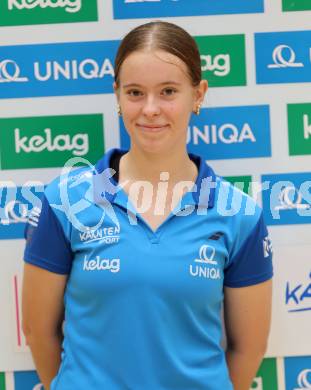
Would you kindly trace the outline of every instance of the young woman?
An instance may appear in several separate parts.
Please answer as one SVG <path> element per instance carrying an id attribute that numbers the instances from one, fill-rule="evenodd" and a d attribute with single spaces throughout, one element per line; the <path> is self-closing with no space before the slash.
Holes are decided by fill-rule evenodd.
<path id="1" fill-rule="evenodd" d="M 189 34 L 174 24 L 159 21 L 145 24 L 134 29 L 123 39 L 116 57 L 114 86 L 119 110 L 132 143 L 128 151 L 116 149 L 109 151 L 96 165 L 97 176 L 90 167 L 75 170 L 68 179 L 57 178 L 46 189 L 40 216 L 31 217 L 27 228 L 23 293 L 23 327 L 39 375 L 46 389 L 59 390 L 84 390 L 90 388 L 98 390 L 248 390 L 265 352 L 270 322 L 272 265 L 269 241 L 261 210 L 252 200 L 220 179 L 201 157 L 188 154 L 186 148 L 186 134 L 191 113 L 198 115 L 207 89 L 207 82 L 201 79 L 200 56 L 195 42 Z M 222 306 L 227 343 L 226 350 L 222 346 Z M 72 208 L 67 205 L 76 203 L 88 198 L 88 207 Z M 233 211 L 230 216 L 225 212 L 228 192 Z M 64 187 L 69 201 L 64 203 L 63 193 Z M 110 167 L 116 171 L 112 178 L 108 174 Z M 249 205 L 247 214 L 240 204 Z"/>

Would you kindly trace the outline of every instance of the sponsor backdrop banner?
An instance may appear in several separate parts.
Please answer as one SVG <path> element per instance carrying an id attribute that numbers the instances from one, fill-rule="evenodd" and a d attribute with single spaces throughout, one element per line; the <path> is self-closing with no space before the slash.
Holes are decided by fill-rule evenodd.
<path id="1" fill-rule="evenodd" d="M 113 86 L 113 64 L 119 42 L 130 28 L 153 19 L 172 21 L 187 29 L 197 42 L 200 51 L 202 74 L 208 80 L 210 88 L 199 116 L 192 115 L 188 129 L 187 142 L 189 152 L 200 154 L 222 176 L 255 199 L 263 208 L 274 250 L 274 283 L 272 324 L 266 356 L 251 385 L 251 389 L 266 390 L 306 390 L 311 388 L 311 352 L 310 335 L 311 313 L 311 72 L 311 4 L 309 0 L 280 0 L 271 2 L 262 0 L 197 0 L 193 2 L 186 0 L 2 0 L 0 4 L 0 242 L 1 249 L 0 298 L 1 315 L 0 336 L 0 390 L 42 390 L 21 326 L 21 292 L 23 267 L 24 227 L 29 214 L 35 221 L 46 184 L 56 176 L 69 158 L 74 157 L 95 163 L 107 149 L 118 146 L 128 149 L 130 141 L 122 120 L 117 114 Z"/>

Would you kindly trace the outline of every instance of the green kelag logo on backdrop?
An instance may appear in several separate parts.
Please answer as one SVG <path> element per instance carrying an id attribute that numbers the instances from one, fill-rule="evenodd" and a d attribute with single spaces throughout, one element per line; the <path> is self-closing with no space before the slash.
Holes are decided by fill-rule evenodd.
<path id="1" fill-rule="evenodd" d="M 277 369 L 276 363 L 276 359 L 274 358 L 268 358 L 264 359 L 261 365 L 251 386 L 251 390 L 278 390 Z"/>
<path id="2" fill-rule="evenodd" d="M 311 1 L 309 0 L 283 0 L 282 5 L 283 12 L 284 11 L 296 11 L 311 10 Z"/>
<path id="3" fill-rule="evenodd" d="M 251 196 L 252 194 L 252 188 L 251 184 L 252 182 L 252 177 L 250 176 L 226 176 L 225 179 L 242 191 Z"/>
<path id="4" fill-rule="evenodd" d="M 34 25 L 39 24 L 64 23 L 79 22 L 94 21 L 98 21 L 97 6 L 97 0 L 14 0 L 0 0 L 0 26 Z"/>
<path id="5" fill-rule="evenodd" d="M 289 147 L 289 155 L 307 155 L 311 154 L 311 103 L 307 103 L 303 104 L 287 104 L 288 125 Z"/>
<path id="6" fill-rule="evenodd" d="M 5 390 L 5 375 L 4 373 L 0 373 L 0 390 Z"/>
<path id="7" fill-rule="evenodd" d="M 70 157 L 81 157 L 87 159 L 93 164 L 101 157 L 104 152 L 103 123 L 103 117 L 99 114 L 92 115 L 57 116 L 45 117 L 12 118 L 4 119 L 0 119 L 0 169 L 46 168 L 47 167 L 61 167 Z"/>
<path id="8" fill-rule="evenodd" d="M 246 80 L 245 37 L 244 35 L 222 35 L 220 36 L 198 36 L 194 37 L 199 47 L 201 58 L 202 77 L 208 80 L 211 87 L 236 86 L 246 86 Z"/>

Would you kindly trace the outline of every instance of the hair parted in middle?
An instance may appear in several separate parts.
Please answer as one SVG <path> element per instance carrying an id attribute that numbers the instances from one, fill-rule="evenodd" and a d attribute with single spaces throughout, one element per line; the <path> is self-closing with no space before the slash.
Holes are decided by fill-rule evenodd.
<path id="1" fill-rule="evenodd" d="M 115 73 L 115 82 L 117 87 L 119 87 L 119 75 L 121 66 L 125 59 L 132 53 L 136 51 L 151 50 L 161 50 L 174 55 L 182 60 L 186 64 L 188 73 L 193 86 L 197 86 L 200 82 L 202 77 L 201 70 L 201 63 L 200 54 L 196 42 L 190 34 L 182 28 L 172 23 L 161 21 L 154 21 L 139 26 L 130 31 L 122 40 L 117 52 L 114 69 Z"/>

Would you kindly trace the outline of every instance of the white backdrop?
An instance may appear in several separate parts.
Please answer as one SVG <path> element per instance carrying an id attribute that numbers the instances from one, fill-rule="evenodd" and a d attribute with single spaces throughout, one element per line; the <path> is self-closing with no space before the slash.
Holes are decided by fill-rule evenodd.
<path id="1" fill-rule="evenodd" d="M 284 173 L 311 172 L 311 154 L 302 156 L 289 156 L 288 146 L 286 105 L 290 103 L 311 103 L 310 82 L 280 84 L 256 84 L 254 33 L 263 32 L 294 31 L 310 29 L 311 11 L 285 13 L 281 11 L 281 0 L 265 1 L 265 13 L 238 15 L 226 15 L 183 17 L 171 17 L 166 19 L 183 27 L 194 36 L 236 34 L 245 34 L 246 50 L 247 86 L 210 88 L 203 107 L 215 107 L 261 105 L 270 105 L 270 115 L 272 156 L 260 158 L 226 159 L 209 161 L 206 154 L 206 161 L 222 176 L 251 175 L 254 181 L 260 181 L 262 174 L 277 174 Z M 286 305 L 286 283 L 297 286 L 301 284 L 300 293 L 310 285 L 311 259 L 311 223 L 306 223 L 268 226 L 274 248 L 274 263 L 275 269 L 272 326 L 267 355 L 280 357 L 311 355 L 310 329 L 311 325 L 311 311 L 288 312 L 290 305 Z M 24 243 L 22 239 L 1 239 L 0 243 L 1 247 L 0 300 L 1 313 L 0 334 L 0 371 L 28 370 L 34 367 L 20 328 L 20 285 L 23 265 L 22 258 Z M 98 1 L 99 21 L 88 23 L 6 27 L 0 27 L 0 60 L 2 46 L 44 43 L 78 42 L 119 40 L 133 27 L 152 19 L 135 19 L 113 20 L 112 1 Z M 119 124 L 114 96 L 110 94 L 96 94 L 48 97 L 0 99 L 0 118 L 30 117 L 87 114 L 104 114 L 104 128 L 105 150 L 120 145 Z M 23 185 L 29 180 L 38 180 L 46 184 L 59 173 L 60 168 L 36 168 L 32 169 L 0 170 L 0 181 L 12 180 L 19 186 Z M 306 296 L 303 303 L 308 304 L 310 297 Z"/>

